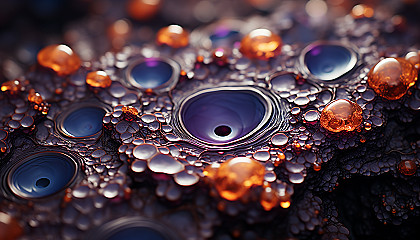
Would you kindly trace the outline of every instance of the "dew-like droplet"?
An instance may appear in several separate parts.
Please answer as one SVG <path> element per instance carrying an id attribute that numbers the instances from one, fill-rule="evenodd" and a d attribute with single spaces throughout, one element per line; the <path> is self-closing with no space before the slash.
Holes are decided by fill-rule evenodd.
<path id="1" fill-rule="evenodd" d="M 276 146 L 284 146 L 288 141 L 288 137 L 283 133 L 279 133 L 275 135 L 274 135 L 271 140 L 272 144 Z"/>
<path id="2" fill-rule="evenodd" d="M 37 56 L 38 62 L 42 66 L 53 69 L 58 75 L 68 75 L 73 73 L 79 69 L 81 65 L 81 61 L 78 55 L 69 47 L 65 45 L 50 45 L 40 50 Z"/>
<path id="3" fill-rule="evenodd" d="M 363 120 L 362 111 L 361 107 L 357 104 L 353 102 L 346 99 L 340 99 L 332 102 L 327 105 L 323 110 L 321 114 L 320 122 L 323 127 L 328 130 L 332 132 L 349 131 L 353 131 L 361 124 Z"/>
<path id="4" fill-rule="evenodd" d="M 157 147 L 151 144 L 142 144 L 137 146 L 133 149 L 133 153 L 134 157 L 135 157 L 142 160 L 147 160 L 154 156 L 158 152 Z"/>
<path id="5" fill-rule="evenodd" d="M 154 172 L 159 173 L 174 174 L 184 170 L 184 165 L 182 164 L 172 157 L 170 155 L 158 154 L 148 161 L 148 168 Z"/>
<path id="6" fill-rule="evenodd" d="M 274 57 L 278 56 L 281 52 L 282 46 L 282 39 L 278 35 L 267 29 L 255 29 L 245 36 L 241 41 L 241 45 L 240 50 L 243 54 L 249 58 L 256 59 L 267 60 Z"/>

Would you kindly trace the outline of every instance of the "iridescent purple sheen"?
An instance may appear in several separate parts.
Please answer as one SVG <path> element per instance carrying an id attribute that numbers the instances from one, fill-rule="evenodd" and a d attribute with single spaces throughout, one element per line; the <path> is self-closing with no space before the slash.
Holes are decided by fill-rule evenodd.
<path id="1" fill-rule="evenodd" d="M 354 59 L 355 57 L 349 49 L 343 46 L 338 45 L 326 44 L 319 44 L 314 46 L 307 51 L 304 57 L 304 63 L 308 69 L 310 73 L 321 80 L 332 80 L 340 77 L 346 73 L 353 68 L 355 63 Z"/>
<path id="2" fill-rule="evenodd" d="M 212 43 L 212 47 L 231 47 L 236 41 L 240 41 L 240 34 L 238 31 L 232 30 L 227 27 L 221 26 L 214 30 L 213 34 L 209 37 Z"/>
<path id="3" fill-rule="evenodd" d="M 130 75 L 134 81 L 138 83 L 142 88 L 148 88 L 152 89 L 160 86 L 164 84 L 170 80 L 172 76 L 173 72 L 172 66 L 168 63 L 159 59 L 153 58 L 148 58 L 143 61 L 135 66 L 131 69 Z"/>
<path id="4" fill-rule="evenodd" d="M 231 142 L 245 136 L 257 127 L 263 120 L 266 113 L 266 108 L 262 99 L 255 92 L 248 90 L 218 90 L 220 91 L 207 92 L 196 96 L 188 100 L 181 111 L 181 119 L 187 131 L 195 137 L 203 141 L 214 144 Z M 219 131 L 221 127 L 225 131 Z"/>

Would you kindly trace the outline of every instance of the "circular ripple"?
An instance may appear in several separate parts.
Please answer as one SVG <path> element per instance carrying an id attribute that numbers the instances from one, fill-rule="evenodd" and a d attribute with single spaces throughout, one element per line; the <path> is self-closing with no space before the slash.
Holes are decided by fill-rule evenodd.
<path id="1" fill-rule="evenodd" d="M 104 239 L 109 240 L 138 240 L 142 239 L 155 240 L 178 240 L 179 238 L 168 228 L 153 220 L 141 218 L 142 217 L 123 217 L 125 218 L 120 218 L 107 223 L 98 228 L 89 235 L 87 239 L 102 240 Z"/>
<path id="2" fill-rule="evenodd" d="M 58 130 L 68 137 L 75 138 L 85 138 L 92 137 L 100 133 L 103 127 L 102 120 L 105 115 L 106 111 L 104 108 L 96 106 L 92 106 L 81 106 L 67 110 L 60 115 L 57 120 L 57 124 Z"/>
<path id="3" fill-rule="evenodd" d="M 301 60 L 301 64 L 307 73 L 322 81 L 328 81 L 336 79 L 342 76 L 354 68 L 357 62 L 357 56 L 355 52 L 351 49 L 342 45 L 338 44 L 328 43 L 313 43 L 305 48 L 302 52 L 300 60 Z"/>
<path id="4" fill-rule="evenodd" d="M 77 171 L 77 164 L 71 157 L 61 152 L 46 151 L 44 152 L 40 152 L 29 156 L 20 161 L 12 167 L 8 174 L 8 185 L 14 194 L 20 197 L 32 199 L 35 198 L 40 198 L 52 195 L 60 191 L 69 185 L 75 178 Z"/>
<path id="5" fill-rule="evenodd" d="M 284 110 L 284 107 L 279 106 L 280 103 L 268 92 L 252 87 L 218 87 L 220 88 L 207 89 L 197 92 L 184 99 L 181 103 L 174 119 L 174 124 L 190 142 L 209 147 L 232 147 L 238 144 L 246 143 L 247 138 L 257 139 L 271 129 L 280 125 L 282 121 L 274 121 L 274 119 L 284 117 L 278 110 Z"/>
<path id="6" fill-rule="evenodd" d="M 129 66 L 126 72 L 126 78 L 132 86 L 144 90 L 150 89 L 157 90 L 162 90 L 162 91 L 171 89 L 175 85 L 178 80 L 180 69 L 179 65 L 174 61 L 170 59 L 156 58 L 145 58 L 132 62 Z"/>

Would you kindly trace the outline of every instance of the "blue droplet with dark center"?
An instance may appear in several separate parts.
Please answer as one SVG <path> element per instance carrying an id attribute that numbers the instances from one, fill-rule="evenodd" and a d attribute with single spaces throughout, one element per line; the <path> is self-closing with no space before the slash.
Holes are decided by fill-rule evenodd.
<path id="1" fill-rule="evenodd" d="M 106 240 L 168 240 L 167 238 L 162 235 L 162 234 L 155 230 L 147 227 L 134 227 L 130 228 L 127 228 L 119 231 L 115 233 Z"/>
<path id="2" fill-rule="evenodd" d="M 171 65 L 165 61 L 158 59 L 153 58 L 149 58 L 136 65 L 131 69 L 130 74 L 131 77 L 140 87 L 148 89 L 148 88 L 153 89 L 163 85 L 168 82 L 171 78 L 173 73 L 173 69 Z"/>
<path id="3" fill-rule="evenodd" d="M 40 198 L 52 195 L 60 191 L 69 184 L 76 172 L 76 166 L 74 161 L 64 154 L 57 152 L 43 152 L 26 158 L 13 170 L 9 174 L 9 186 L 16 195 L 26 198 Z"/>
<path id="4" fill-rule="evenodd" d="M 106 112 L 103 108 L 97 107 L 90 107 L 86 107 L 78 108 L 74 110 L 65 117 L 61 126 L 63 131 L 68 135 L 72 137 L 77 137 L 79 138 L 88 137 L 96 134 L 102 130 L 102 120 Z"/>
<path id="5" fill-rule="evenodd" d="M 186 101 L 181 110 L 181 120 L 187 131 L 193 136 L 203 141 L 214 144 L 227 143 L 241 138 L 245 136 L 255 129 L 264 119 L 266 112 L 264 101 L 256 92 L 248 90 L 218 90 L 220 91 L 206 92 L 198 95 Z"/>
<path id="6" fill-rule="evenodd" d="M 346 47 L 338 45 L 324 44 L 317 44 L 312 47 L 305 53 L 304 58 L 304 63 L 311 74 L 321 80 L 332 80 L 336 79 L 340 77 L 349 71 L 355 66 L 356 62 L 356 57 L 354 53 Z"/>
<path id="7" fill-rule="evenodd" d="M 237 31 L 222 26 L 214 30 L 213 34 L 209 37 L 212 43 L 212 48 L 219 47 L 231 47 L 236 41 L 240 41 L 240 33 Z"/>

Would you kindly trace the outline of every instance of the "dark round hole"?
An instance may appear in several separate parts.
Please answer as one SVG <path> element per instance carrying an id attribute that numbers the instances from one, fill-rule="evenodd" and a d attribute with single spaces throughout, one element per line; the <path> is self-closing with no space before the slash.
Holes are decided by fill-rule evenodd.
<path id="1" fill-rule="evenodd" d="M 240 139 L 250 133 L 262 123 L 266 115 L 266 101 L 259 93 L 252 90 L 231 90 L 219 90 L 201 93 L 187 100 L 181 108 L 181 119 L 187 131 L 193 136 L 201 140 L 214 144 L 227 143 Z"/>
<path id="2" fill-rule="evenodd" d="M 36 181 L 36 186 L 39 187 L 43 188 L 47 187 L 50 183 L 50 180 L 46 178 L 41 178 Z"/>
<path id="3" fill-rule="evenodd" d="M 68 185 L 72 180 L 76 173 L 77 167 L 73 159 L 60 152 L 49 152 L 42 152 L 34 154 L 19 162 L 18 165 L 9 172 L 9 178 L 8 183 L 11 190 L 17 195 L 26 198 L 38 198 L 52 195 L 60 191 Z"/>
<path id="4" fill-rule="evenodd" d="M 304 54 L 304 63 L 310 72 L 315 76 L 321 80 L 332 80 L 340 77 L 349 71 L 355 66 L 356 62 L 356 57 L 351 50 L 343 46 L 330 44 L 318 44 L 313 46 Z"/>
<path id="5" fill-rule="evenodd" d="M 232 129 L 230 127 L 223 125 L 216 127 L 214 131 L 216 135 L 221 136 L 228 136 L 232 131 Z"/>
<path id="6" fill-rule="evenodd" d="M 96 134 L 102 130 L 102 120 L 106 112 L 103 108 L 90 106 L 88 107 L 84 107 L 78 108 L 74 110 L 65 117 L 61 126 L 65 133 L 70 136 L 79 138 L 88 137 Z"/>

